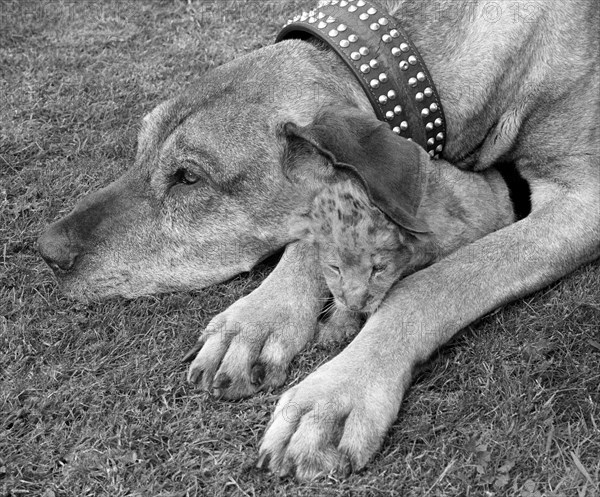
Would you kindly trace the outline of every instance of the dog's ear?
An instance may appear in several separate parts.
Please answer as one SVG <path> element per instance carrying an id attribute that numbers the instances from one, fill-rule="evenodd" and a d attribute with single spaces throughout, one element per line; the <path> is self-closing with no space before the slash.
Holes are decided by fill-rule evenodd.
<path id="1" fill-rule="evenodd" d="M 334 171 L 340 171 L 345 177 L 349 173 L 361 181 L 364 186 L 371 201 L 400 226 L 414 233 L 426 233 L 430 231 L 426 223 L 416 215 L 424 193 L 426 178 L 423 163 L 430 160 L 427 153 L 418 145 L 395 134 L 388 125 L 358 109 L 352 108 L 327 107 L 319 113 L 313 123 L 303 127 L 290 123 L 285 124 L 284 131 L 289 143 L 293 143 L 296 151 L 296 161 L 301 160 L 303 150 L 311 149 L 325 158 L 333 167 Z"/>

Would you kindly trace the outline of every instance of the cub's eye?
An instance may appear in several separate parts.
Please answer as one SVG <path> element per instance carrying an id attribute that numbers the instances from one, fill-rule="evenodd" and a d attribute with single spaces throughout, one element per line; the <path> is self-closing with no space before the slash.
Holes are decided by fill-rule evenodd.
<path id="1" fill-rule="evenodd" d="M 186 168 L 179 168 L 175 174 L 175 178 L 177 182 L 189 185 L 193 184 L 199 181 L 201 177 L 198 174 L 191 170 Z"/>
<path id="2" fill-rule="evenodd" d="M 383 264 L 377 264 L 373 266 L 372 270 L 372 274 L 375 275 L 382 273 L 387 267 L 387 265 Z"/>

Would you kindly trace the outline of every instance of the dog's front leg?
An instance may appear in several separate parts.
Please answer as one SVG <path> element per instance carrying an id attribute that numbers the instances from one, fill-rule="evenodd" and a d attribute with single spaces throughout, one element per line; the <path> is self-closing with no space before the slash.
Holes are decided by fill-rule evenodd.
<path id="1" fill-rule="evenodd" d="M 264 387 L 278 387 L 285 381 L 287 367 L 293 358 L 313 337 L 316 331 L 317 317 L 326 294 L 326 288 L 312 245 L 300 241 L 287 247 L 281 260 L 275 269 L 255 291 L 236 302 L 225 311 L 214 318 L 200 338 L 197 346 L 191 353 L 198 352 L 189 369 L 188 380 L 197 383 L 217 396 L 225 398 L 238 398 L 250 395 Z"/>
<path id="2" fill-rule="evenodd" d="M 586 192 L 558 195 L 524 220 L 487 236 L 459 250 L 447 258 L 401 281 L 392 291 L 378 312 L 373 315 L 353 342 L 341 353 L 284 394 L 278 404 L 260 449 L 259 466 L 266 467 L 281 475 L 292 474 L 303 481 L 331 472 L 362 468 L 378 449 L 387 431 L 395 419 L 416 364 L 427 359 L 433 351 L 464 326 L 502 304 L 540 288 L 573 270 L 582 263 L 592 260 L 600 254 L 600 202 L 596 183 Z"/>

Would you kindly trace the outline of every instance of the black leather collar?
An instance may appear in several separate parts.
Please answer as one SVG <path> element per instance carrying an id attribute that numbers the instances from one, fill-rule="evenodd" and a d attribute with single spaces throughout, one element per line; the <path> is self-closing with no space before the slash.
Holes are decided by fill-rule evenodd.
<path id="1" fill-rule="evenodd" d="M 379 119 L 388 123 L 394 132 L 421 145 L 433 157 L 438 158 L 444 149 L 446 136 L 446 124 L 440 99 L 432 79 L 419 53 L 406 34 L 393 17 L 389 16 L 382 8 L 367 0 L 330 0 L 327 4 L 309 12 L 305 12 L 288 21 L 276 38 L 276 42 L 293 38 L 307 39 L 314 36 L 326 43 L 340 56 L 362 85 Z"/>

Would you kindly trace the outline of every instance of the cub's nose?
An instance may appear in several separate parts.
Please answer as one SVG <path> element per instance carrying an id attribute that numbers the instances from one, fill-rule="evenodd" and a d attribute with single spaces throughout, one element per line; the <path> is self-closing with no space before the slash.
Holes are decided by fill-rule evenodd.
<path id="1" fill-rule="evenodd" d="M 46 230 L 38 240 L 38 251 L 46 263 L 55 271 L 59 270 L 68 271 L 72 269 L 78 256 L 78 250 L 71 242 L 66 232 L 60 225 L 60 223 L 56 223 L 47 228 Z"/>
<path id="2" fill-rule="evenodd" d="M 363 311 L 367 303 L 368 297 L 368 293 L 362 293 L 350 295 L 346 295 L 345 302 L 346 306 L 352 311 L 355 312 Z"/>
<path id="3" fill-rule="evenodd" d="M 355 304 L 350 304 L 352 305 L 348 305 L 348 307 L 351 311 L 356 312 L 358 312 L 362 310 L 363 306 Z"/>

